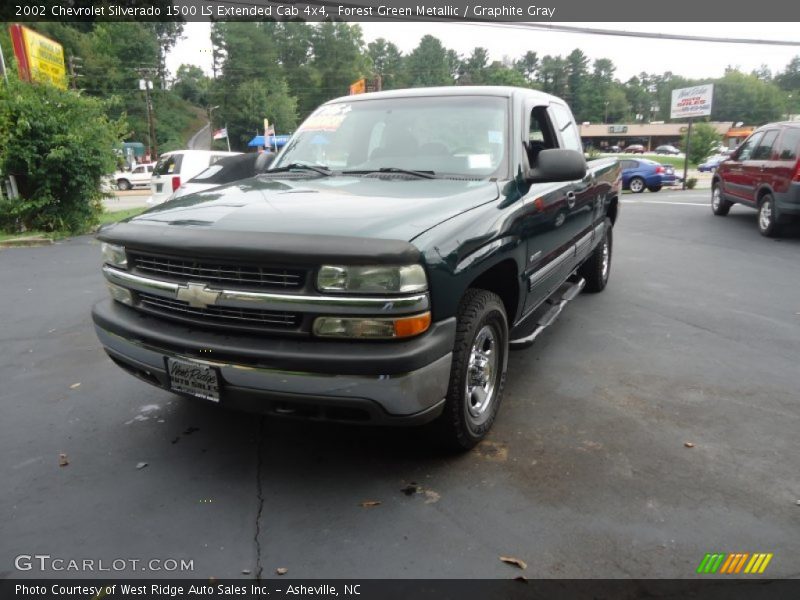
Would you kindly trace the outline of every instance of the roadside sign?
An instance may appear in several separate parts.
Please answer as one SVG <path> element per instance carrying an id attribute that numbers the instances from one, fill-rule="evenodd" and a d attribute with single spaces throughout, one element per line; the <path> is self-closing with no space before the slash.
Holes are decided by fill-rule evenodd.
<path id="1" fill-rule="evenodd" d="M 366 87 L 367 87 L 365 78 L 361 78 L 350 85 L 349 90 L 349 94 L 352 95 L 361 94 L 367 92 Z"/>
<path id="2" fill-rule="evenodd" d="M 64 58 L 64 53 L 62 45 L 22 25 L 12 24 L 10 30 L 15 55 L 18 63 L 20 80 L 41 83 L 48 83 L 62 89 L 67 89 L 66 68 Z"/>
<path id="3" fill-rule="evenodd" d="M 708 116 L 711 114 L 713 94 L 713 84 L 708 84 L 673 90 L 671 98 L 671 107 L 670 118 L 675 119 Z"/>

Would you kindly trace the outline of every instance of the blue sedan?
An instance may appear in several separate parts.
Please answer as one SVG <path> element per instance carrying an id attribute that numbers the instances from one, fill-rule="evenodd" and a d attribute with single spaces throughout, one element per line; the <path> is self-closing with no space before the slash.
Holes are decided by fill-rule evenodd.
<path id="1" fill-rule="evenodd" d="M 701 172 L 714 172 L 721 162 L 730 157 L 723 155 L 716 155 L 708 157 L 703 163 L 698 165 L 698 170 Z"/>
<path id="2" fill-rule="evenodd" d="M 634 193 L 641 193 L 646 189 L 652 192 L 656 192 L 660 191 L 663 185 L 670 185 L 676 182 L 676 177 L 672 168 L 647 159 L 625 159 L 620 161 L 622 172 L 622 181 L 623 189 L 628 189 Z"/>

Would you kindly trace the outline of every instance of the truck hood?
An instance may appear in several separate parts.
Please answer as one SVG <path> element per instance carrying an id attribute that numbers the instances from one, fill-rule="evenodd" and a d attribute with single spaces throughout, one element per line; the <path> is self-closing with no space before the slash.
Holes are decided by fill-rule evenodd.
<path id="1" fill-rule="evenodd" d="M 266 177 L 256 177 L 171 200 L 129 220 L 126 226 L 147 225 L 234 232 L 336 236 L 401 240 L 408 241 L 445 220 L 498 198 L 498 187 L 495 182 L 442 179 L 423 179 L 341 176 L 299 179 Z"/>

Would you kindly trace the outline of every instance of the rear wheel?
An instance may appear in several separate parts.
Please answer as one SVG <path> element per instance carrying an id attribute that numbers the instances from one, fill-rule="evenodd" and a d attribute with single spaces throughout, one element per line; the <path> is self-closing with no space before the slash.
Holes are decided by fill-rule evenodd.
<path id="1" fill-rule="evenodd" d="M 778 225 L 776 216 L 774 199 L 771 194 L 766 194 L 761 200 L 759 207 L 758 218 L 758 222 L 759 232 L 766 237 L 775 237 L 778 233 Z"/>
<path id="2" fill-rule="evenodd" d="M 469 289 L 460 304 L 449 386 L 443 413 L 438 420 L 440 440 L 450 448 L 458 450 L 468 450 L 482 440 L 491 428 L 499 408 L 506 377 L 508 346 L 508 326 L 504 305 L 497 295 L 486 290 Z"/>
<path id="3" fill-rule="evenodd" d="M 117 186 L 119 190 L 124 191 L 130 190 L 132 186 L 130 182 L 126 179 L 120 179 L 118 180 L 117 181 Z"/>
<path id="4" fill-rule="evenodd" d="M 632 193 L 642 193 L 645 188 L 645 184 L 644 180 L 640 177 L 633 177 L 629 183 L 629 187 Z"/>
<path id="5" fill-rule="evenodd" d="M 718 185 L 714 185 L 712 188 L 711 202 L 711 206 L 713 214 L 719 216 L 725 216 L 729 213 L 732 203 L 722 197 L 721 192 Z"/>
<path id="6" fill-rule="evenodd" d="M 586 261 L 578 268 L 578 273 L 586 282 L 584 290 L 590 293 L 597 293 L 603 291 L 607 284 L 610 273 L 613 243 L 613 233 L 611 220 L 607 218 L 605 221 L 605 231 L 603 240 L 598 245 Z"/>

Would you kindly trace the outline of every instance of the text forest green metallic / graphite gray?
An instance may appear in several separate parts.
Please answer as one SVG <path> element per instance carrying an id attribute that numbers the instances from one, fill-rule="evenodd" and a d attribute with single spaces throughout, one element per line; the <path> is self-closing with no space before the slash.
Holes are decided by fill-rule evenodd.
<path id="1" fill-rule="evenodd" d="M 582 154 L 567 151 L 579 138 L 569 110 L 560 99 L 529 90 L 498 87 L 405 89 L 338 99 L 321 107 L 324 114 L 373 102 L 402 108 L 407 101 L 460 102 L 490 98 L 505 107 L 504 139 L 492 139 L 504 153 L 496 172 L 480 177 L 436 173 L 431 177 L 400 172 L 348 173 L 331 165 L 329 174 L 299 168 L 266 174 L 170 201 L 134 218 L 102 229 L 99 240 L 125 249 L 127 264 L 106 264 L 102 269 L 115 297 L 93 306 L 93 318 L 99 338 L 110 357 L 121 367 L 150 383 L 171 390 L 169 359 L 178 359 L 218 373 L 220 404 L 272 414 L 383 424 L 419 424 L 439 417 L 452 390 L 459 311 L 468 289 L 488 290 L 501 299 L 508 321 L 508 341 L 497 322 L 480 327 L 466 350 L 469 366 L 458 392 L 490 399 L 500 381 L 495 374 L 505 367 L 503 344 L 529 338 L 544 307 L 562 307 L 585 283 L 575 273 L 598 254 L 603 278 L 607 277 L 611 249 L 609 228 L 618 215 L 619 166 L 612 158 L 585 163 Z M 372 293 L 318 291 L 315 281 L 321 265 L 399 266 L 421 264 L 427 277 L 427 291 Z M 385 340 L 316 338 L 313 320 L 322 316 L 382 320 L 431 312 L 431 327 L 415 337 Z M 480 423 L 489 401 L 468 406 L 471 421 Z M 575 282 L 571 293 L 556 297 L 569 281 Z"/>

